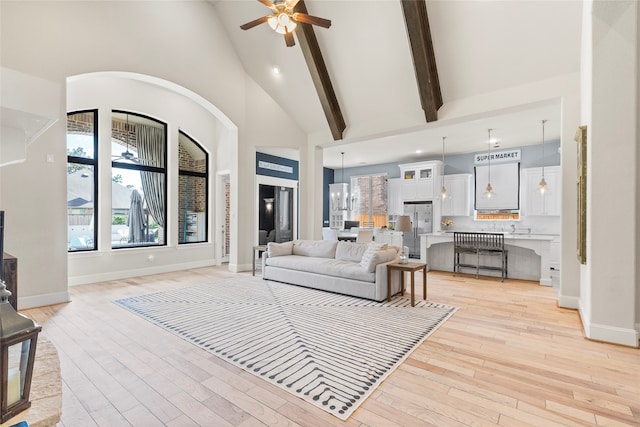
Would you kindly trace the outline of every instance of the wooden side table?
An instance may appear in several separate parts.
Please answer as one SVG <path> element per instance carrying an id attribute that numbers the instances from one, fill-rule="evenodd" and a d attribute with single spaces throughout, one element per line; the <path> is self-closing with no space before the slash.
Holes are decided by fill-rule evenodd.
<path id="1" fill-rule="evenodd" d="M 252 270 L 252 275 L 255 276 L 256 268 L 256 256 L 260 254 L 261 252 L 265 252 L 267 249 L 267 245 L 257 245 L 253 247 Z"/>
<path id="2" fill-rule="evenodd" d="M 399 271 L 401 275 L 401 283 L 403 294 L 404 294 L 405 285 L 404 280 L 405 272 L 411 272 L 411 306 L 414 306 L 415 296 L 415 272 L 421 270 L 423 273 L 423 299 L 427 300 L 427 273 L 426 275 L 427 263 L 409 262 L 406 263 L 393 263 L 387 265 L 387 279 L 388 301 L 391 301 L 391 272 L 395 270 Z"/>

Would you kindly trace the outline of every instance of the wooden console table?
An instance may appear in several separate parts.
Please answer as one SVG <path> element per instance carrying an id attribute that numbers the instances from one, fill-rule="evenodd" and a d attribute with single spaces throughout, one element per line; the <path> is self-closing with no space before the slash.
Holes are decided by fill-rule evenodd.
<path id="1" fill-rule="evenodd" d="M 423 299 L 427 300 L 427 277 L 426 273 L 427 263 L 408 262 L 406 263 L 393 263 L 387 265 L 387 281 L 388 301 L 391 301 L 391 272 L 395 270 L 399 271 L 401 275 L 401 286 L 404 294 L 405 285 L 404 280 L 405 272 L 411 272 L 411 306 L 414 306 L 415 294 L 415 272 L 422 270 L 423 274 Z"/>

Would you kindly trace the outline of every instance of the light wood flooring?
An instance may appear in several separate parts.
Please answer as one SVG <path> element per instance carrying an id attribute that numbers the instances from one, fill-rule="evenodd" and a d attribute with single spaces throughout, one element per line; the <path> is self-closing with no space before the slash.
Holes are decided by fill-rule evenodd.
<path id="1" fill-rule="evenodd" d="M 112 303 L 113 299 L 211 282 L 236 275 L 220 266 L 70 288 L 71 303 L 23 311 L 43 325 L 43 333 L 58 348 L 63 382 L 62 426 L 275 426 L 295 425 L 308 426 L 344 425 L 349 426 L 589 426 L 640 426 L 640 350 L 585 340 L 577 311 L 557 307 L 554 290 L 531 282 L 488 278 L 452 277 L 450 273 L 430 272 L 428 276 L 428 300 L 457 306 L 459 310 L 420 346 L 396 371 L 391 374 L 345 423 L 260 379 L 229 364 Z M 417 291 L 421 289 L 421 275 L 416 275 Z"/>

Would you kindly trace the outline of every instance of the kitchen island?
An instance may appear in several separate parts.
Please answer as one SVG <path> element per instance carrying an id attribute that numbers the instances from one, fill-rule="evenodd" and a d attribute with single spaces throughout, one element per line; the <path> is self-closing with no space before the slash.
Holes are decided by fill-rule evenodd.
<path id="1" fill-rule="evenodd" d="M 535 280 L 546 286 L 552 286 L 551 267 L 555 263 L 552 254 L 552 246 L 558 242 L 558 235 L 515 234 L 504 233 L 505 247 L 509 252 L 508 257 L 508 278 L 531 280 Z M 453 232 L 442 232 L 438 233 L 420 234 L 420 260 L 428 265 L 428 270 L 453 271 L 454 252 L 453 247 Z M 468 269 L 461 272 L 475 273 L 475 269 Z M 493 275 L 496 273 L 483 271 L 482 275 Z"/>

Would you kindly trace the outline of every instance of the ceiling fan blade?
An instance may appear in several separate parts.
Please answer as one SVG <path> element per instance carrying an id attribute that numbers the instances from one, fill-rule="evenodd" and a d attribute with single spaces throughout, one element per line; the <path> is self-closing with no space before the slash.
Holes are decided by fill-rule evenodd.
<path id="1" fill-rule="evenodd" d="M 241 29 L 246 30 L 250 29 L 256 26 L 265 22 L 269 19 L 269 16 L 264 16 L 262 17 L 254 20 L 244 24 L 240 26 Z"/>
<path id="2" fill-rule="evenodd" d="M 327 19 L 322 18 L 310 15 L 304 13 L 296 12 L 292 16 L 295 21 L 310 24 L 319 26 L 325 28 L 329 28 L 331 25 L 331 21 Z"/>
<path id="3" fill-rule="evenodd" d="M 300 1 L 298 0 L 288 0 L 286 1 L 289 7 L 294 8 L 297 4 Z"/>
<path id="4" fill-rule="evenodd" d="M 261 3 L 270 8 L 273 7 L 273 3 L 271 1 L 267 0 L 257 0 Z"/>
<path id="5" fill-rule="evenodd" d="M 293 33 L 289 32 L 286 32 L 284 35 L 285 40 L 287 47 L 291 47 L 295 45 L 294 36 L 293 38 Z"/>

